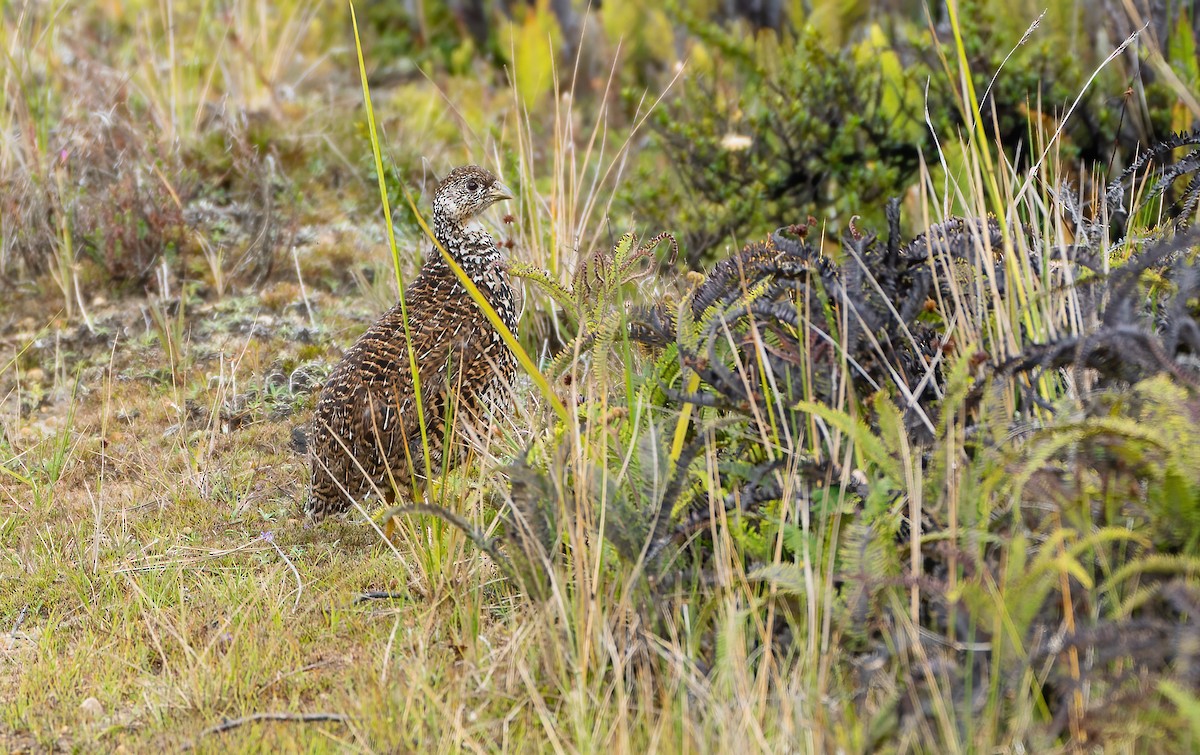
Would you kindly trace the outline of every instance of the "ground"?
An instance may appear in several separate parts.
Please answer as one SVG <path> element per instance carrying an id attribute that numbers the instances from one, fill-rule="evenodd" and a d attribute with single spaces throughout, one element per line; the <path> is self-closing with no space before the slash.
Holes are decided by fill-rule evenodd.
<path id="1" fill-rule="evenodd" d="M 335 748 L 358 741 L 369 749 L 414 746 L 418 742 L 502 742 L 494 716 L 480 732 L 473 707 L 505 705 L 500 686 L 484 673 L 494 665 L 482 659 L 512 652 L 515 639 L 499 620 L 512 611 L 512 596 L 485 583 L 462 592 L 464 573 L 492 569 L 447 532 L 431 540 L 454 551 L 458 560 L 418 552 L 419 542 L 390 548 L 361 516 L 312 524 L 301 512 L 307 477 L 306 460 L 291 447 L 293 430 L 305 420 L 316 388 L 332 361 L 373 316 L 372 306 L 352 292 L 311 291 L 307 303 L 296 296 L 299 282 L 282 280 L 255 294 L 155 302 L 142 297 L 90 301 L 90 325 L 51 320 L 53 305 L 29 296 L 2 332 L 3 348 L 22 365 L 5 373 L 6 443 L 15 475 L 3 477 L 3 564 L 0 615 L 15 618 L 3 640 L 4 749 L 176 749 L 223 719 L 259 712 L 322 711 L 357 717 L 370 711 L 376 732 L 338 723 L 262 723 L 196 740 L 199 749 L 237 747 Z M 528 725 L 533 705 L 509 701 L 504 730 Z M 406 599 L 357 602 L 362 592 L 404 592 Z M 431 573 L 420 562 L 431 557 L 450 568 Z M 179 325 L 156 329 L 153 309 Z M 477 499 L 470 516 L 484 516 Z"/>
<path id="2" fill-rule="evenodd" d="M 1094 79 L 1079 79 L 1133 29 L 1121 13 L 1088 20 L 1064 0 L 1039 28 L 995 0 L 971 3 L 992 13 L 915 14 L 899 27 L 819 11 L 779 38 L 748 23 L 606 0 L 572 70 L 561 37 L 575 3 L 495 3 L 482 32 L 445 4 L 369 3 L 360 49 L 349 11 L 307 1 L 152 4 L 131 0 L 68 8 L 35 0 L 0 9 L 0 461 L 0 751 L 810 751 L 1191 751 L 1200 739 L 1200 408 L 1195 131 L 1197 108 L 1192 11 L 1176 7 Z M 302 515 L 308 469 L 294 442 L 328 370 L 419 267 L 433 175 L 471 161 L 493 169 L 519 196 L 487 216 L 525 295 L 519 341 L 527 355 L 510 414 L 473 443 L 471 461 L 426 490 L 427 510 L 385 521 L 379 504 L 314 524 Z"/>

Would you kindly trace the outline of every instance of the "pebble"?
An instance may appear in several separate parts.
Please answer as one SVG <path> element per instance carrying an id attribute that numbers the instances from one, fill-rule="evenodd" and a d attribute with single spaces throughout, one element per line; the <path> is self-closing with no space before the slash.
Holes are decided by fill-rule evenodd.
<path id="1" fill-rule="evenodd" d="M 88 697 L 80 704 L 80 710 L 85 714 L 94 719 L 100 719 L 104 714 L 104 710 L 103 706 L 97 698 L 93 697 Z"/>
<path id="2" fill-rule="evenodd" d="M 26 371 L 25 375 L 27 382 L 42 383 L 45 379 L 45 374 L 44 370 L 35 367 Z"/>

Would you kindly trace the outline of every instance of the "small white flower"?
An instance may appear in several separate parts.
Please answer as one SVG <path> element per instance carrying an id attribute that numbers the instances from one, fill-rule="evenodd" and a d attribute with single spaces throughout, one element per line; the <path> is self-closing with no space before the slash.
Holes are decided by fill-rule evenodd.
<path id="1" fill-rule="evenodd" d="M 728 133 L 721 139 L 721 147 L 726 150 L 731 151 L 743 151 L 749 148 L 752 143 L 751 137 L 744 135 L 732 133 Z"/>

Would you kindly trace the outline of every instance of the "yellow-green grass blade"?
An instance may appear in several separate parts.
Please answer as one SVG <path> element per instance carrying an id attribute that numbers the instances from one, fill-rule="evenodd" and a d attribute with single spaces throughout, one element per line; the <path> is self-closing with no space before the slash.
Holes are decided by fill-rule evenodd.
<path id="1" fill-rule="evenodd" d="M 357 57 L 371 144 L 397 285 L 410 372 L 412 377 L 419 429 L 422 443 L 425 479 L 432 480 L 432 472 L 426 423 L 419 376 L 405 299 L 404 284 L 388 196 L 382 158 L 370 94 L 358 26 L 352 0 L 349 4 L 355 39 Z M 408 192 L 405 186 L 406 197 Z"/>
<path id="2" fill-rule="evenodd" d="M 674 466 L 678 461 L 682 453 L 694 406 L 692 403 L 685 402 L 682 407 L 677 420 L 669 456 L 671 466 L 668 473 L 674 473 Z M 701 380 L 699 375 L 694 372 L 688 377 L 687 392 L 688 396 L 698 391 Z"/>

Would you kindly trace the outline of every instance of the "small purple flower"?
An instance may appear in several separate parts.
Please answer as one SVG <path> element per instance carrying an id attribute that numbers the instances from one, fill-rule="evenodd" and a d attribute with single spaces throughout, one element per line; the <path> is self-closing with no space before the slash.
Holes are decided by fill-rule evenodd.
<path id="1" fill-rule="evenodd" d="M 262 534 L 262 539 L 269 543 L 273 543 L 273 532 L 267 531 Z"/>

